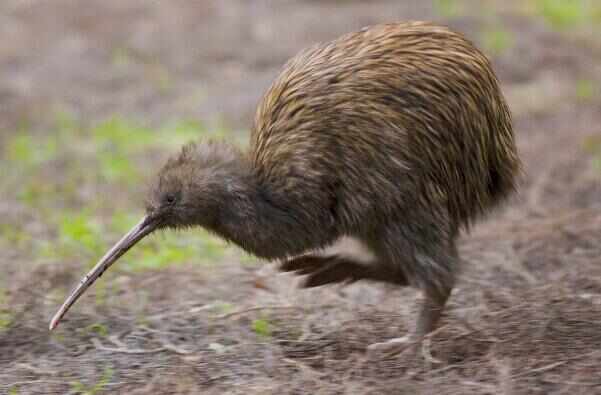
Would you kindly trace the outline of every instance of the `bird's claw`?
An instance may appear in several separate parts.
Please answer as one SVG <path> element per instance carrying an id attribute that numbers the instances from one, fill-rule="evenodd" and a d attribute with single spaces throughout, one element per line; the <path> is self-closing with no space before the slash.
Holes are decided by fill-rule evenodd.
<path id="1" fill-rule="evenodd" d="M 433 357 L 430 352 L 431 346 L 430 338 L 427 336 L 423 338 L 415 338 L 407 334 L 406 336 L 398 338 L 394 338 L 384 342 L 374 343 L 367 347 L 367 351 L 368 355 L 378 355 L 385 358 L 396 356 L 400 354 L 413 358 L 418 357 L 421 350 L 421 355 L 425 361 L 431 364 L 437 363 L 441 363 L 441 361 Z"/>
<path id="2" fill-rule="evenodd" d="M 397 355 L 406 351 L 410 351 L 411 348 L 415 348 L 416 342 L 408 335 L 398 338 L 394 338 L 384 342 L 373 343 L 367 347 L 367 353 L 373 355 L 380 355 L 384 357 L 389 357 Z"/>

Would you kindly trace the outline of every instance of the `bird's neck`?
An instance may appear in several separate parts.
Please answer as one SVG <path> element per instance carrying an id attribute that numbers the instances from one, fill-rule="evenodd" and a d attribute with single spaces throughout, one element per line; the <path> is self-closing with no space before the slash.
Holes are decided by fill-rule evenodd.
<path id="1" fill-rule="evenodd" d="M 242 175 L 236 184 L 236 189 L 231 191 L 226 198 L 220 211 L 220 217 L 214 230 L 219 235 L 236 244 L 248 252 L 259 257 L 267 259 L 280 259 L 285 257 L 299 254 L 313 248 L 320 247 L 324 242 L 321 228 L 314 223 L 314 216 L 295 199 L 282 193 L 278 193 L 277 189 L 252 174 L 252 169 L 246 174 Z"/>

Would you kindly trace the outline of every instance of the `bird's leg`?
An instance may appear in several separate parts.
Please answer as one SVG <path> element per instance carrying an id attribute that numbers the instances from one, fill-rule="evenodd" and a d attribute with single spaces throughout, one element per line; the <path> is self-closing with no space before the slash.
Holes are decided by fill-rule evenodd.
<path id="1" fill-rule="evenodd" d="M 448 299 L 452 291 L 455 281 L 454 271 L 459 262 L 459 257 L 454 238 L 456 231 L 455 231 L 446 254 L 439 254 L 437 258 L 433 258 L 438 262 L 441 268 L 445 268 L 446 275 L 442 275 L 440 279 L 434 283 L 429 283 L 424 292 L 425 299 L 423 303 L 419 314 L 415 331 L 415 338 L 422 339 L 436 328 Z"/>
<path id="2" fill-rule="evenodd" d="M 403 352 L 410 356 L 417 356 L 420 350 L 423 357 L 430 362 L 437 362 L 430 354 L 429 347 L 429 341 L 426 337 L 435 330 L 451 292 L 451 288 L 442 295 L 434 295 L 424 292 L 425 296 L 420 309 L 415 329 L 410 333 L 402 337 L 394 338 L 384 342 L 371 344 L 368 348 L 369 352 L 382 354 L 386 356 L 392 356 Z"/>
<path id="3" fill-rule="evenodd" d="M 441 292 L 425 292 L 425 297 L 419 313 L 415 330 L 413 337 L 417 340 L 421 341 L 424 337 L 433 331 L 436 327 L 440 319 L 445 306 L 451 292 L 451 287 L 443 289 L 445 290 Z"/>
<path id="4" fill-rule="evenodd" d="M 409 244 L 396 237 L 397 247 L 393 253 L 383 253 L 391 243 L 378 243 L 375 247 L 377 259 L 369 263 L 361 263 L 350 258 L 337 255 L 323 256 L 309 254 L 290 259 L 281 264 L 279 270 L 307 276 L 302 287 L 313 287 L 335 283 L 350 283 L 360 280 L 370 280 L 404 286 L 410 285 L 408 279 L 401 268 L 409 268 L 413 276 L 418 278 L 425 297 L 419 312 L 414 330 L 405 336 L 370 345 L 367 351 L 387 355 L 393 355 L 404 351 L 415 354 L 421 350 L 425 358 L 432 360 L 424 346 L 424 340 L 437 326 L 454 284 L 454 270 L 458 260 L 454 243 L 438 248 L 432 247 L 433 252 L 411 255 L 407 254 L 411 249 Z"/>
<path id="5" fill-rule="evenodd" d="M 426 336 L 435 330 L 451 292 L 451 287 L 443 293 L 431 293 L 427 291 L 424 292 L 424 300 L 419 311 L 416 325 L 413 331 L 402 337 L 394 338 L 384 342 L 371 344 L 368 348 L 368 352 L 373 352 L 390 356 L 398 354 L 407 351 L 411 356 L 415 356 L 422 347 L 422 353 L 426 359 L 433 360 L 426 348 L 428 345 L 424 343 Z"/>
<path id="6" fill-rule="evenodd" d="M 458 260 L 458 256 L 453 237 L 449 244 L 442 243 L 441 247 L 430 246 L 431 251 L 422 253 L 415 253 L 412 258 L 397 253 L 390 256 L 393 261 L 396 255 L 398 264 L 410 264 L 409 268 L 415 268 L 411 271 L 412 279 L 423 289 L 424 298 L 418 316 L 415 328 L 412 332 L 403 337 L 391 339 L 387 341 L 373 344 L 368 347 L 368 352 L 374 352 L 388 356 L 397 354 L 404 351 L 414 356 L 421 350 L 423 355 L 426 359 L 433 360 L 427 349 L 428 344 L 424 343 L 425 338 L 435 330 L 439 321 L 454 284 L 454 273 Z"/>

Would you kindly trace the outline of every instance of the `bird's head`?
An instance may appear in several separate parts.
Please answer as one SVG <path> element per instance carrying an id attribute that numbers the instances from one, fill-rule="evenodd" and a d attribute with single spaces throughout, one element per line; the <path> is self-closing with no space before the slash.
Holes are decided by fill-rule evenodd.
<path id="1" fill-rule="evenodd" d="M 244 188 L 243 179 L 248 167 L 241 152 L 228 144 L 215 141 L 208 141 L 200 144 L 191 143 L 184 146 L 179 154 L 169 159 L 151 182 L 151 186 L 146 201 L 146 212 L 139 222 L 108 251 L 72 292 L 51 321 L 50 330 L 54 329 L 68 310 L 77 300 L 105 271 L 138 242 L 151 233 L 161 228 L 182 228 L 194 226 L 202 226 L 209 229 L 214 229 L 229 198 L 241 194 Z"/>
<path id="2" fill-rule="evenodd" d="M 224 203 L 230 195 L 234 195 L 242 189 L 241 180 L 245 170 L 241 152 L 230 145 L 216 141 L 208 141 L 201 144 L 192 143 L 184 146 L 178 155 L 169 159 L 152 181 L 146 201 L 146 219 L 157 228 L 183 228 L 191 226 L 202 226 L 208 228 L 212 228 L 218 220 Z"/>

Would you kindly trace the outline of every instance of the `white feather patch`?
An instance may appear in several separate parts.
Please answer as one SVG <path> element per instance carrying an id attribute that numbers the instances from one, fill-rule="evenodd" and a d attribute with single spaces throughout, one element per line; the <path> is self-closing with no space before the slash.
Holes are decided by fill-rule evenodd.
<path id="1" fill-rule="evenodd" d="M 372 251 L 368 247 L 365 243 L 354 237 L 344 236 L 336 241 L 333 245 L 326 248 L 319 254 L 324 256 L 333 255 L 339 255 L 353 258 L 363 264 L 369 264 L 374 261 L 376 258 Z"/>

